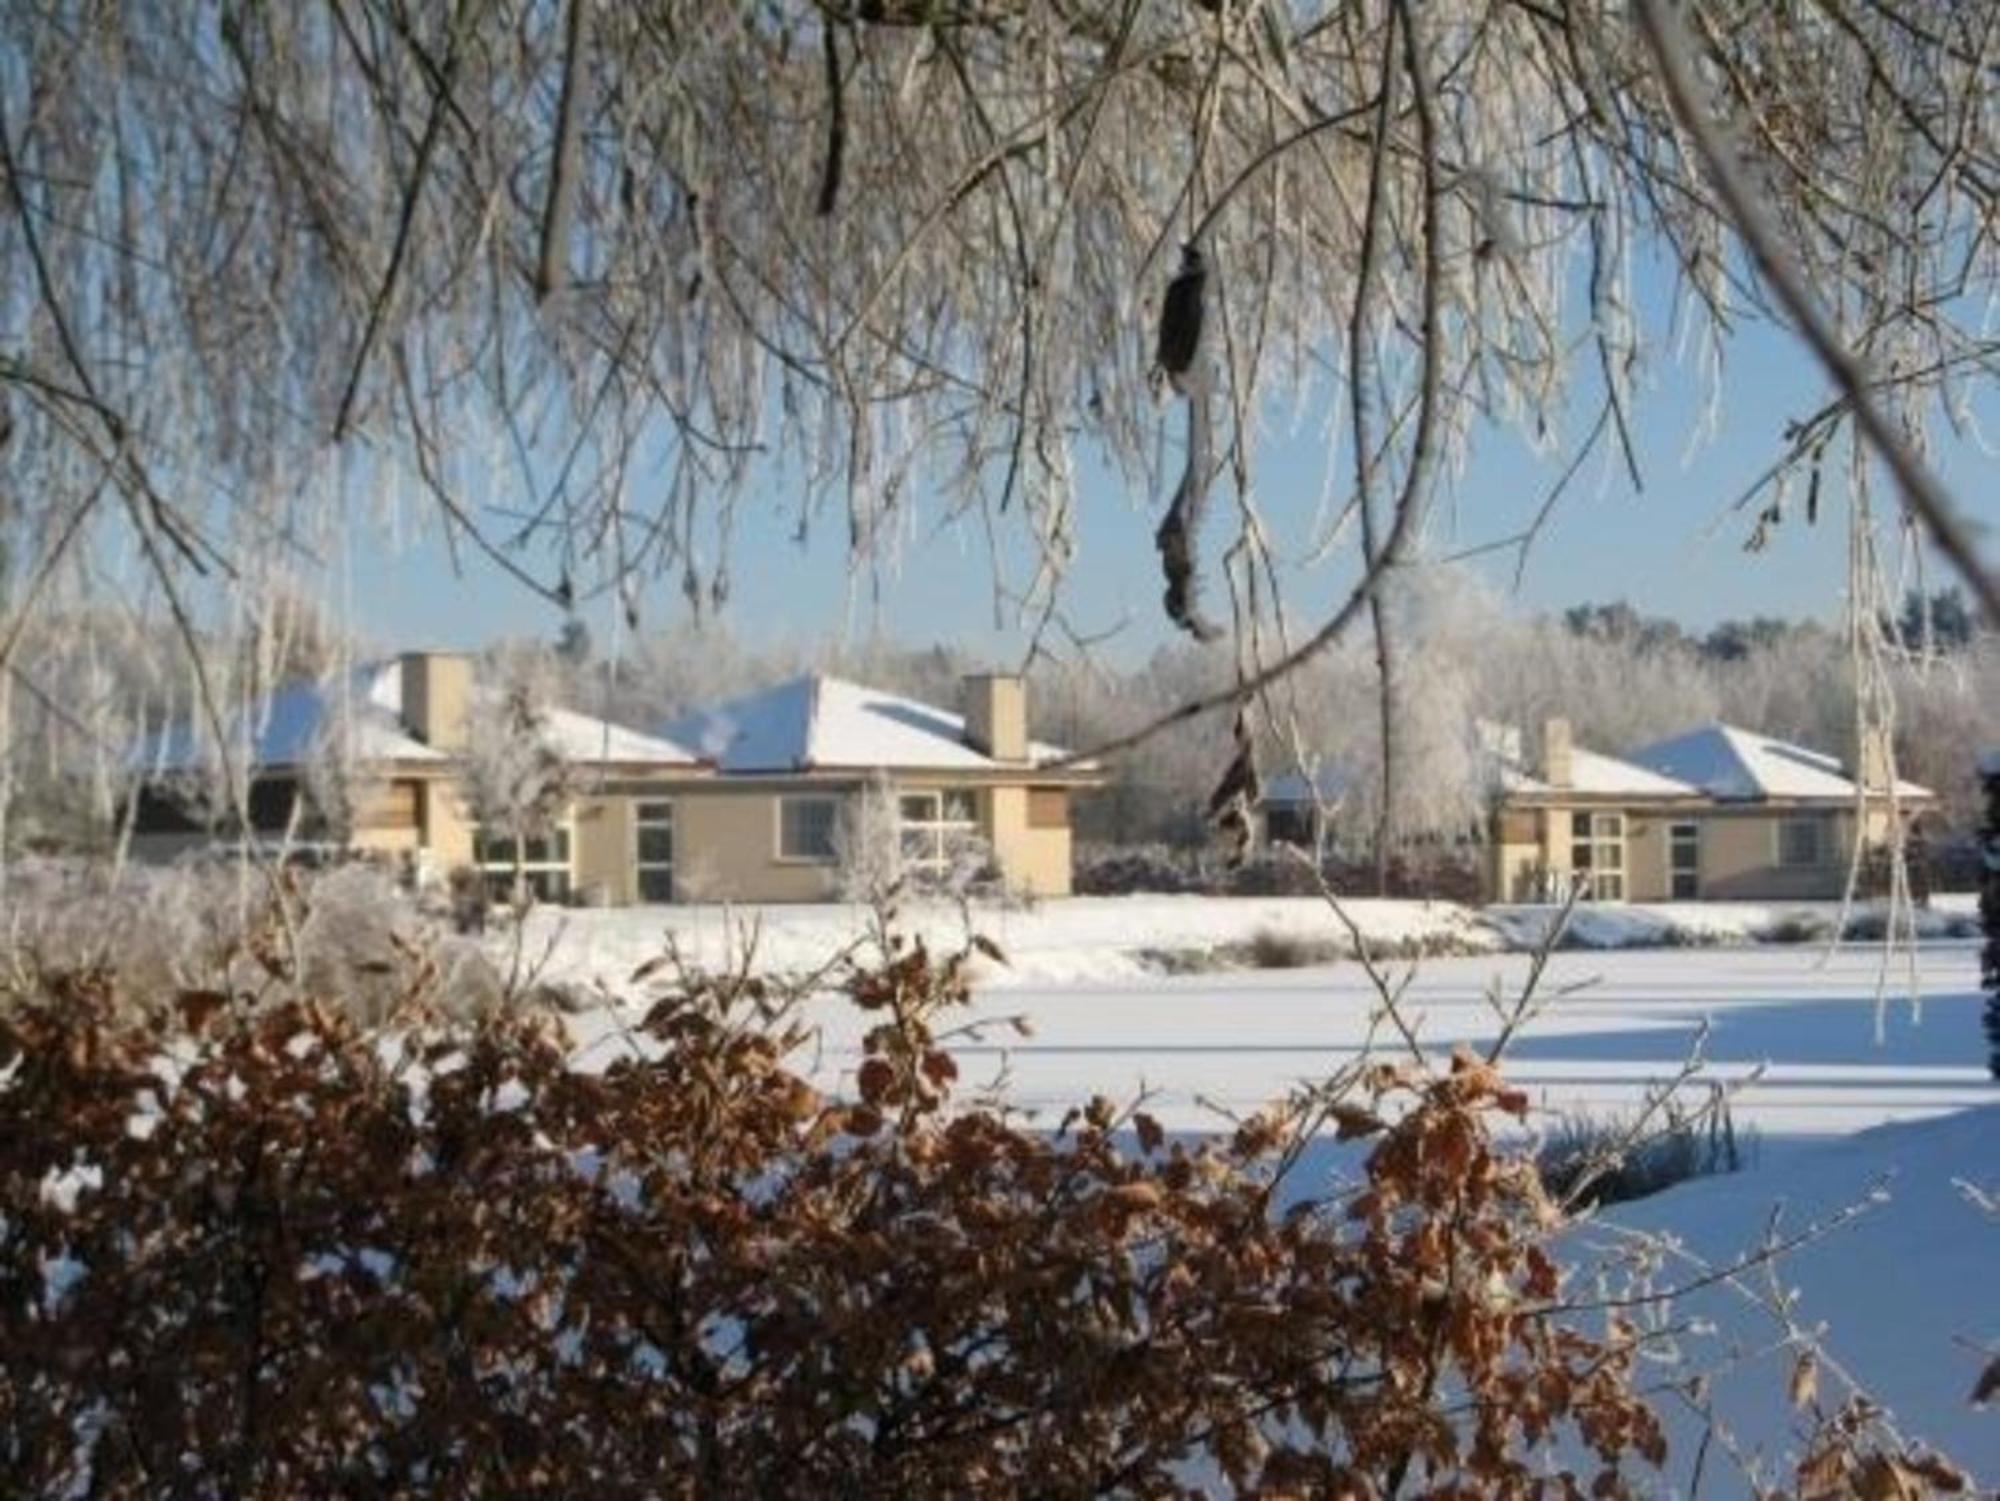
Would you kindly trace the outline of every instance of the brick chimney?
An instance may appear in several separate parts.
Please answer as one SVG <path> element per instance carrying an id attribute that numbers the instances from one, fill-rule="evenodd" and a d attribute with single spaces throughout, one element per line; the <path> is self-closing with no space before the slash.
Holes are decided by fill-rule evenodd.
<path id="1" fill-rule="evenodd" d="M 1554 788 L 1569 788 L 1574 782 L 1573 737 L 1570 721 L 1565 717 L 1550 717 L 1543 725 L 1539 774 L 1542 781 Z"/>
<path id="2" fill-rule="evenodd" d="M 1026 763 L 1028 756 L 1028 739 L 1025 683 L 1019 675 L 995 674 L 967 675 L 963 684 L 964 738 L 970 746 L 997 761 Z"/>
<path id="3" fill-rule="evenodd" d="M 472 691 L 473 674 L 471 658 L 467 654 L 440 652 L 408 652 L 400 657 L 402 716 L 412 734 L 438 751 L 453 753 L 465 750 L 468 739 L 467 723 Z"/>

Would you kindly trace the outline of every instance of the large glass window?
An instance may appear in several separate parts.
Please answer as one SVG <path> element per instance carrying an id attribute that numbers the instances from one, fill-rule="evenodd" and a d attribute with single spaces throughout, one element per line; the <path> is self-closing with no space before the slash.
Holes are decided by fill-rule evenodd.
<path id="1" fill-rule="evenodd" d="M 1700 825 L 1690 821 L 1671 823 L 1669 830 L 1669 872 L 1670 898 L 1674 900 L 1692 900 L 1699 896 L 1699 870 L 1700 864 L 1699 843 Z"/>
<path id="2" fill-rule="evenodd" d="M 674 848 L 673 803 L 665 801 L 639 801 L 634 806 L 635 830 L 635 867 L 637 892 L 640 902 L 663 903 L 674 900 L 673 862 Z"/>
<path id="3" fill-rule="evenodd" d="M 495 900 L 512 900 L 516 893 L 516 881 L 539 902 L 568 902 L 572 889 L 570 830 L 562 825 L 540 834 L 521 835 L 478 828 L 474 835 L 474 861 L 484 875 L 488 891 Z"/>
<path id="4" fill-rule="evenodd" d="M 1779 824 L 1779 864 L 1786 867 L 1813 867 L 1827 862 L 1826 820 L 1816 816 L 1786 818 Z"/>
<path id="5" fill-rule="evenodd" d="M 976 795 L 968 788 L 905 792 L 898 799 L 900 849 L 906 869 L 918 875 L 942 875 L 948 873 L 954 859 L 977 830 Z"/>
<path id="6" fill-rule="evenodd" d="M 1596 901 L 1619 901 L 1625 897 L 1624 822 L 1622 812 L 1572 812 L 1571 864 L 1575 877 L 1582 885 L 1584 899 Z"/>
<path id="7" fill-rule="evenodd" d="M 779 857 L 786 860 L 820 862 L 832 862 L 836 857 L 837 800 L 830 797 L 791 796 L 779 799 Z"/>

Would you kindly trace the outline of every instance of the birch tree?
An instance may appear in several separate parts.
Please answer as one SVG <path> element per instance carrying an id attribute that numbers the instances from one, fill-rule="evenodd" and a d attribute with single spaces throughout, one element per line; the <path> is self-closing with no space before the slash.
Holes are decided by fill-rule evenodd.
<path id="1" fill-rule="evenodd" d="M 1215 495 L 1206 511 L 1176 506 L 1159 538 L 1166 593 L 1231 626 L 1225 681 L 1116 738 L 1127 745 L 1203 714 L 1256 708 L 1269 686 L 1344 635 L 1408 558 L 1434 493 L 1464 468 L 1475 433 L 1516 426 L 1566 474 L 1606 454 L 1641 479 L 1639 371 L 1668 332 L 1718 376 L 1735 330 L 1765 320 L 1794 329 L 1826 382 L 1743 502 L 1746 529 L 1793 525 L 1846 508 L 1859 622 L 1927 539 L 1993 620 L 2000 590 L 1927 458 L 1933 433 L 1967 425 L 1994 363 L 1992 8 L 1943 0 L 1640 0 L 1636 5 L 1479 0 L 1184 4 L 1176 0 L 775 0 L 756 6 L 542 0 L 72 6 L 0 1 L 0 479 L 10 541 L 0 664 L 13 673 L 18 619 L 71 591 L 135 597 L 189 647 L 191 705 L 220 725 L 231 697 L 195 651 L 225 595 L 287 558 L 353 557 L 355 534 L 419 524 L 565 610 L 607 600 L 637 620 L 661 578 L 702 611 L 727 607 L 738 509 L 775 504 L 801 535 L 830 528 L 859 565 L 894 556 L 922 506 L 1001 536 L 991 591 L 1035 652 L 1071 644 L 1079 472 L 1102 458 L 1136 499 Z M 1260 445 L 1285 420 L 1345 435 L 1324 516 L 1282 515 L 1259 477 Z M 1348 584 L 1311 617 L 1286 608 L 1293 565 L 1358 561 Z M 1159 328 L 1162 292 L 1185 265 L 1206 268 L 1175 329 Z M 1676 295 L 1658 316 L 1634 284 L 1639 263 L 1661 266 Z M 1880 642 L 1856 625 L 1864 703 L 1878 700 Z M 1148 363 L 1155 350 L 1185 361 L 1164 411 Z M 1379 676 L 1390 683 L 1393 644 L 1378 617 Z"/>

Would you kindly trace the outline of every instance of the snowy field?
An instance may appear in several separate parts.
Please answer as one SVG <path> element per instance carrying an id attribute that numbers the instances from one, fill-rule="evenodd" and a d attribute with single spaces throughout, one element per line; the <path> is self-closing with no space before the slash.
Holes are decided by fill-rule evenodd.
<path id="1" fill-rule="evenodd" d="M 1351 949 L 1350 932 L 1318 898 L 1225 898 L 1191 895 L 1072 897 L 1024 908 L 982 906 L 972 909 L 973 925 L 1004 948 L 1009 965 L 988 977 L 995 987 L 1137 980 L 1159 972 L 1162 958 L 1190 958 L 1250 942 L 1263 933 Z M 762 964 L 775 968 L 811 968 L 862 931 L 866 914 L 853 904 L 797 904 L 756 907 L 685 905 L 595 910 L 540 908 L 531 916 L 524 947 L 565 977 L 616 984 L 671 939 L 700 963 L 720 963 L 752 935 Z M 1838 903 L 1688 903 L 1581 906 L 1570 915 L 1568 938 L 1582 948 L 1742 946 L 1775 932 L 1831 932 L 1839 917 Z M 1536 948 L 1558 914 L 1549 907 L 1500 906 L 1477 909 L 1450 902 L 1361 899 L 1343 902 L 1345 915 L 1376 951 L 1481 954 Z M 967 922 L 959 907 L 940 903 L 906 905 L 901 925 L 940 948 L 962 942 Z M 1942 896 L 1917 916 L 1920 937 L 1973 936 L 1976 897 Z M 1851 915 L 1863 919 L 1878 915 L 1864 908 Z"/>
<path id="2" fill-rule="evenodd" d="M 1973 944 L 1928 945 L 1918 954 L 1920 1001 L 1911 1005 L 1907 968 L 1898 964 L 1879 1007 L 1880 956 L 1861 950 L 1772 949 L 1558 954 L 1543 978 L 1546 1006 L 1512 1049 L 1511 1075 L 1550 1114 L 1630 1112 L 1649 1086 L 1676 1073 L 1706 1022 L 1706 1078 L 1736 1086 L 1735 1119 L 1773 1138 L 1824 1136 L 1995 1101 L 1996 1089 L 1984 1069 Z M 997 1024 L 957 1049 L 968 1083 L 1004 1078 L 1014 1104 L 1055 1114 L 1097 1092 L 1120 1098 L 1148 1089 L 1153 1113 L 1174 1130 L 1216 1125 L 1215 1105 L 1237 1114 L 1255 1109 L 1300 1080 L 1325 1075 L 1366 1044 L 1376 995 L 1361 965 L 1343 965 L 1105 982 L 998 986 L 982 992 L 968 1021 L 1026 1016 L 1034 1031 L 1026 1039 Z M 1485 1043 L 1499 1028 L 1489 995 L 1517 995 L 1529 967 L 1523 955 L 1434 958 L 1417 963 L 1403 1009 L 1426 1044 Z M 830 1001 L 815 1010 L 825 1044 L 821 1072 L 833 1082 L 855 1064 L 863 1022 L 849 1007 Z"/>
<path id="3" fill-rule="evenodd" d="M 1711 1080 L 1733 1088 L 1734 1121 L 1757 1136 L 1746 1171 L 1687 1183 L 1572 1232 L 1578 1259 L 1621 1242 L 1615 1226 L 1661 1233 L 1709 1264 L 1728 1263 L 1768 1233 L 1863 1211 L 1787 1258 L 1775 1286 L 1798 1293 L 1792 1317 L 1888 1406 L 1905 1433 L 1943 1446 L 1988 1486 L 2000 1480 L 2000 1413 L 1967 1400 L 1982 1367 L 2000 1351 L 2000 1216 L 1976 1197 L 2000 1198 L 2000 1088 L 1985 1073 L 1974 941 L 1928 940 L 1885 967 L 1880 946 L 1748 945 L 1741 935 L 1770 917 L 1770 909 L 1708 908 L 1711 923 L 1737 925 L 1734 947 L 1562 951 L 1542 979 L 1547 1005 L 1511 1050 L 1510 1078 L 1530 1088 L 1542 1127 L 1565 1115 L 1627 1116 L 1677 1071 L 1705 1027 L 1707 1067 L 1687 1098 L 1698 1103 Z M 1134 951 L 1238 942 L 1258 926 L 1326 938 L 1327 914 L 1315 903 L 1145 899 L 1049 904 L 1038 912 L 981 914 L 1016 963 L 983 986 L 968 1018 L 981 1034 L 956 1044 L 967 1090 L 993 1086 L 1049 1124 L 1095 1092 L 1123 1100 L 1147 1090 L 1150 1109 L 1171 1131 L 1203 1132 L 1351 1059 L 1367 1040 L 1375 993 L 1359 963 L 1167 976 L 1147 972 Z M 1375 942 L 1485 933 L 1494 950 L 1417 962 L 1404 1005 L 1427 1045 L 1490 1041 L 1499 1025 L 1488 997 L 1517 995 L 1531 962 L 1461 908 L 1358 902 L 1352 912 Z M 1794 1447 L 1802 1423 L 1783 1401 L 1795 1334 L 1747 1295 L 1769 1295 L 1763 1270 L 1703 1293 L 1690 1308 L 1718 1331 L 1687 1342 L 1692 1362 L 1735 1366 L 1720 1387 L 1745 1453 L 1775 1463 Z M 727 930 L 720 913 L 590 913 L 529 936 L 551 949 L 555 971 L 617 985 L 673 925 L 680 941 L 705 957 L 720 955 Z M 813 908 L 764 912 L 760 951 L 774 964 L 809 964 L 856 931 L 853 909 Z M 832 1089 L 850 1084 L 863 1023 L 843 1002 L 816 1003 L 816 1078 Z M 1353 1169 L 1356 1153 L 1329 1144 L 1303 1164 L 1297 1191 L 1311 1193 Z M 1691 1416 L 1663 1397 L 1677 1434 L 1674 1487 L 1686 1495 L 1698 1437 Z M 1748 1493 L 1715 1452 L 1700 1494 Z M 929 913 L 922 925 L 939 942 L 958 936 L 955 914 Z M 613 1013 L 578 1016 L 584 1032 L 615 1032 Z M 1669 1256 L 1662 1287 L 1698 1275 Z M 1835 1400 L 1845 1393 L 1831 1365 L 1821 1388 Z M 1004 1023 L 1017 1015 L 1033 1027 L 1025 1038 Z M 1657 914 L 1620 909 L 1626 920 L 1658 921 Z"/>
<path id="4" fill-rule="evenodd" d="M 1706 1027 L 1704 1080 L 1732 1087 L 1735 1119 L 1775 1140 L 1834 1135 L 1993 1101 L 1978 1025 L 1977 946 L 1969 940 L 1928 940 L 1886 962 L 1880 944 L 1814 944 L 1561 951 L 1543 976 L 1540 1013 L 1513 1049 L 1512 1074 L 1550 1115 L 1629 1113 L 1652 1085 L 1675 1074 Z M 1007 952 L 1007 967 L 989 966 L 968 1022 L 1026 1016 L 1031 1037 L 997 1024 L 959 1045 L 968 1083 L 1004 1078 L 1015 1105 L 1057 1114 L 1096 1091 L 1121 1098 L 1147 1089 L 1154 1113 L 1172 1129 L 1201 1130 L 1227 1112 L 1251 1111 L 1301 1079 L 1326 1074 L 1368 1043 L 1375 991 L 1359 963 L 1177 975 L 1149 972 L 1143 953 L 1239 943 L 1262 929 L 1325 942 L 1340 932 L 1315 901 L 1146 897 L 1050 902 L 1033 911 L 979 910 L 974 921 Z M 863 930 L 854 907 L 814 906 L 731 912 L 716 907 L 537 913 L 523 946 L 553 976 L 621 989 L 627 976 L 671 937 L 696 959 L 712 965 L 753 934 L 760 963 L 779 970 L 812 968 Z M 1405 1010 L 1427 1044 L 1483 1043 L 1498 1030 L 1493 1001 L 1518 995 L 1531 963 L 1468 910 L 1447 904 L 1359 901 L 1348 910 L 1372 943 L 1486 943 L 1494 951 L 1414 960 Z M 835 1086 L 855 1064 L 862 1020 L 832 1000 L 815 1009 L 822 1036 L 819 1076 Z M 962 941 L 964 921 L 955 909 L 926 909 L 911 925 L 939 946 Z M 1748 923 L 1750 908 L 1709 908 L 1710 921 Z M 1616 909 L 1629 920 L 1653 920 L 1646 909 Z M 1387 964 L 1401 978 L 1413 962 Z"/>
<path id="5" fill-rule="evenodd" d="M 1680 1066 L 1705 1026 L 1706 1080 L 1733 1088 L 1736 1120 L 1775 1140 L 1833 1135 L 1992 1101 L 1979 1030 L 1975 943 L 1934 939 L 1886 963 L 1880 945 L 1783 945 L 1562 951 L 1551 960 L 1540 991 L 1543 1009 L 1513 1050 L 1512 1074 L 1550 1115 L 1627 1113 Z M 1048 903 L 1031 912 L 980 910 L 975 921 L 1006 950 L 1007 968 L 990 967 L 968 1022 L 1026 1016 L 1032 1036 L 995 1024 L 959 1044 L 968 1083 L 1004 1078 L 1015 1105 L 1056 1114 L 1097 1091 L 1120 1098 L 1147 1089 L 1154 1113 L 1173 1129 L 1197 1130 L 1264 1103 L 1301 1079 L 1329 1073 L 1367 1044 L 1376 995 L 1362 966 L 1351 961 L 1301 968 L 1164 975 L 1148 971 L 1143 953 L 1240 943 L 1261 929 L 1325 942 L 1339 935 L 1323 905 L 1312 901 L 1125 898 Z M 862 930 L 855 908 L 828 906 L 737 911 L 663 908 L 539 915 L 524 944 L 554 975 L 619 988 L 637 965 L 660 951 L 667 933 L 701 962 L 714 963 L 751 932 L 767 968 L 813 967 Z M 1372 943 L 1486 943 L 1493 951 L 1416 960 L 1405 1009 L 1428 1045 L 1490 1041 L 1499 1026 L 1492 1002 L 1517 996 L 1531 963 L 1467 910 L 1446 904 L 1357 901 L 1348 910 Z M 819 1005 L 821 1079 L 836 1086 L 855 1063 L 862 1021 L 843 1004 Z M 914 926 L 940 946 L 963 938 L 956 910 L 922 911 Z M 1712 922 L 1748 923 L 1750 908 L 1707 908 Z M 1629 920 L 1655 920 L 1647 909 L 1616 909 Z M 1387 967 L 1400 978 L 1413 967 L 1400 960 Z"/>

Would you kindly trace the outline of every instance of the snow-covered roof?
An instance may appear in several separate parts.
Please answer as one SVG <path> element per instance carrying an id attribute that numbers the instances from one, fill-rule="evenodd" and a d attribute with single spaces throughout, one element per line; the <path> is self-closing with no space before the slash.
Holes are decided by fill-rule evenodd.
<path id="1" fill-rule="evenodd" d="M 544 739 L 565 761 L 577 764 L 602 764 L 697 765 L 700 758 L 686 746 L 660 736 L 647 734 L 597 717 L 566 709 L 555 708 L 544 710 Z"/>
<path id="2" fill-rule="evenodd" d="M 1569 782 L 1558 789 L 1529 767 L 1525 738 L 1518 727 L 1484 720 L 1474 726 L 1480 750 L 1488 759 L 1497 788 L 1507 793 L 1534 794 L 1574 793 L 1649 799 L 1700 796 L 1700 789 L 1680 779 L 1615 756 L 1577 746 L 1571 747 L 1571 774 Z"/>
<path id="3" fill-rule="evenodd" d="M 241 756 L 247 743 L 249 764 L 256 767 L 286 767 L 306 764 L 336 736 L 345 740 L 336 749 L 348 759 L 375 761 L 440 762 L 445 756 L 407 733 L 400 720 L 401 688 L 399 663 L 367 662 L 331 680 L 289 683 L 226 720 L 231 756 Z M 141 744 L 135 758 L 144 769 L 166 773 L 193 770 L 208 762 L 211 739 L 198 719 L 190 718 L 174 723 Z"/>
<path id="4" fill-rule="evenodd" d="M 961 771 L 1016 769 L 1019 764 L 996 760 L 966 743 L 963 717 L 919 702 L 828 675 L 809 675 L 675 720 L 661 728 L 666 737 L 688 746 L 725 774 L 781 773 L 823 769 L 903 769 Z M 1029 765 L 1041 765 L 1066 755 L 1061 747 L 1030 741 Z"/>
<path id="5" fill-rule="evenodd" d="M 1701 789 L 1677 778 L 1661 774 L 1633 762 L 1578 746 L 1571 749 L 1571 780 L 1559 789 L 1514 764 L 1501 766 L 1500 783 L 1508 791 L 1535 793 L 1563 792 L 1641 798 L 1693 797 L 1701 795 Z"/>
<path id="6" fill-rule="evenodd" d="M 1682 779 L 1719 800 L 1804 799 L 1853 800 L 1857 787 L 1837 757 L 1742 728 L 1716 722 L 1635 750 L 1630 757 L 1655 771 Z M 1930 797 L 1930 790 L 1908 781 L 1897 782 L 1898 797 Z"/>
<path id="7" fill-rule="evenodd" d="M 403 716 L 402 670 L 399 659 L 367 662 L 325 681 L 302 681 L 284 685 L 232 720 L 229 743 L 235 756 L 247 742 L 251 767 L 277 768 L 303 766 L 332 742 L 341 759 L 363 762 L 445 763 L 449 754 L 415 737 Z M 544 738 L 563 760 L 580 765 L 697 765 L 698 757 L 683 745 L 579 712 L 555 707 L 544 711 Z M 141 745 L 137 759 L 145 769 L 164 773 L 193 770 L 206 762 L 209 740 L 197 720 L 187 718 Z"/>

